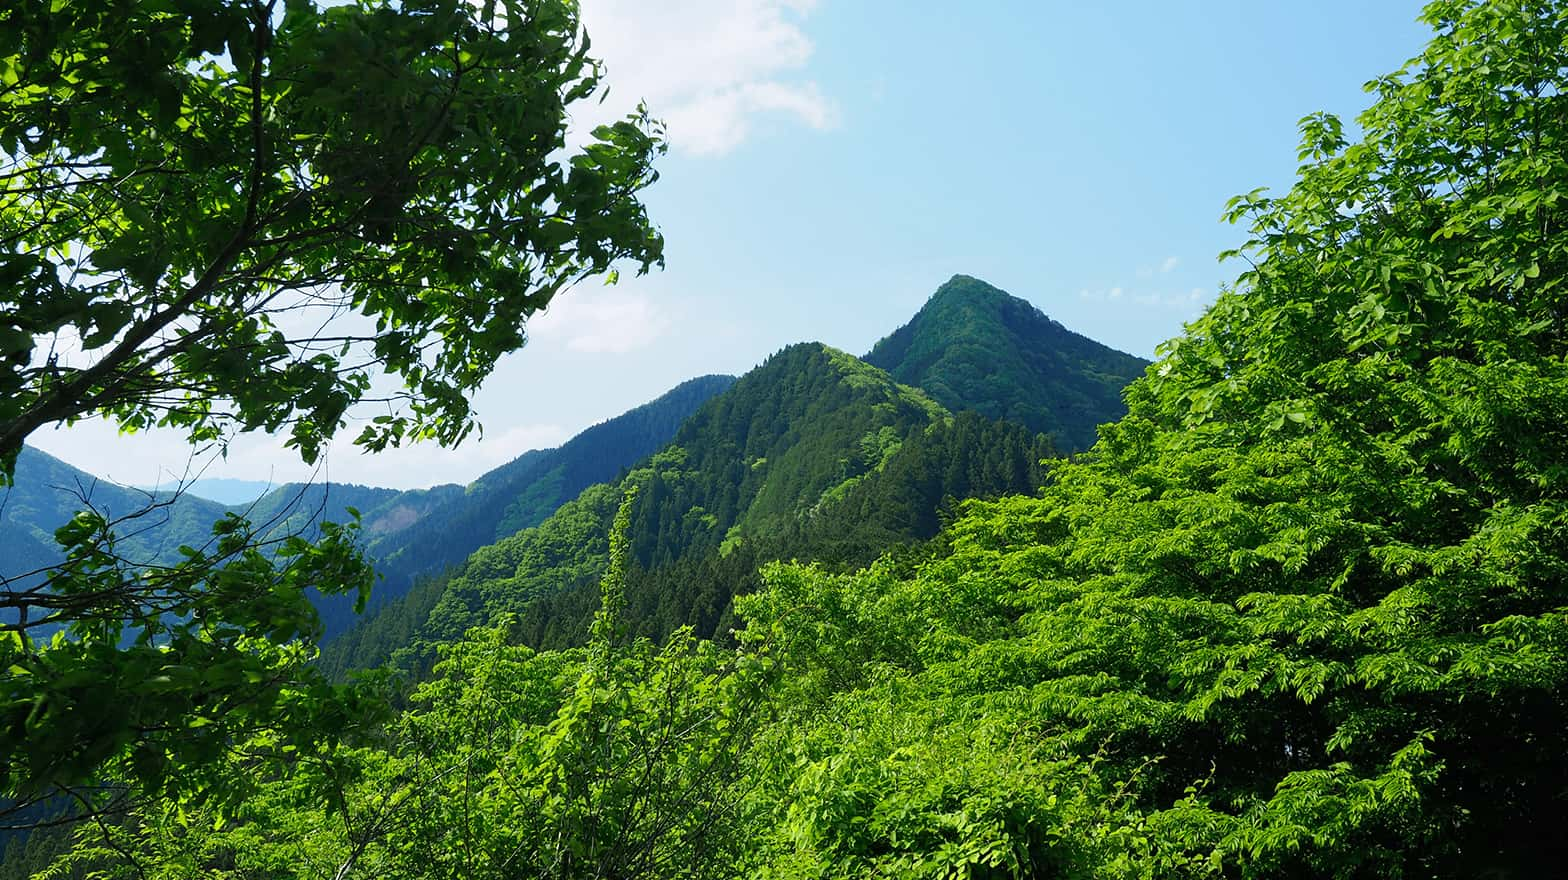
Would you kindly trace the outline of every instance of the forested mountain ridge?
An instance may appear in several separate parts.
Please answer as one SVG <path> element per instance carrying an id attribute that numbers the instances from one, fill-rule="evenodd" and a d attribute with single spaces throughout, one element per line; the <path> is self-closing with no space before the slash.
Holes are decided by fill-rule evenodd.
<path id="1" fill-rule="evenodd" d="M 654 400 L 588 428 L 556 448 L 532 451 L 488 473 L 407 527 L 376 537 L 367 547 L 385 581 L 379 588 L 385 600 L 404 592 L 417 576 L 438 571 L 458 562 L 478 548 L 542 522 L 561 505 L 591 485 L 615 479 L 626 468 L 666 444 L 680 426 L 699 406 L 734 383 L 734 376 L 708 375 L 685 381 Z"/>
<path id="2" fill-rule="evenodd" d="M 650 566 L 630 561 L 625 571 L 625 625 L 637 635 L 661 642 L 685 625 L 699 637 L 729 643 L 738 624 L 732 603 L 736 598 L 763 588 L 764 566 L 779 559 L 808 562 L 826 571 L 850 571 L 889 555 L 912 561 L 942 550 L 935 538 L 944 522 L 958 515 L 963 500 L 1033 492 L 1044 482 L 1053 450 L 1047 438 L 1012 424 L 988 419 L 972 411 L 935 421 L 922 430 L 911 430 L 876 467 L 835 486 L 801 516 L 747 540 L 691 551 Z M 520 640 L 531 646 L 560 650 L 582 644 L 589 637 L 589 624 L 600 603 L 593 584 L 585 583 L 547 594 L 531 602 L 515 627 Z"/>
<path id="3" fill-rule="evenodd" d="M 380 575 L 367 610 L 371 616 L 407 594 L 422 577 L 438 576 L 484 546 L 539 523 L 591 485 L 617 478 L 631 465 L 664 445 L 695 409 L 734 383 L 734 376 L 707 375 L 685 381 L 658 398 L 584 430 L 557 448 L 530 451 L 483 475 L 467 487 L 448 496 L 404 528 L 371 537 L 366 549 Z M 330 597 L 318 602 L 329 643 L 360 622 L 349 597 Z M 406 612 L 401 607 L 388 613 L 396 619 Z M 423 605 L 417 596 L 411 603 Z"/>
<path id="4" fill-rule="evenodd" d="M 630 531 L 633 561 L 643 567 L 657 567 L 697 553 L 726 551 L 794 524 L 885 463 L 906 437 L 948 417 L 941 405 L 848 354 L 815 342 L 784 348 L 699 408 L 680 428 L 670 443 L 618 480 L 592 486 L 537 526 L 475 551 L 450 580 L 417 590 L 406 603 L 369 619 L 341 646 L 329 646 L 323 662 L 336 671 L 379 661 L 413 634 L 428 643 L 449 641 L 500 613 L 519 612 L 540 596 L 595 584 L 607 563 L 609 526 L 624 493 L 636 486 Z M 570 628 L 585 624 L 576 618 L 560 623 Z"/>
<path id="5" fill-rule="evenodd" d="M 412 642 L 439 644 L 499 613 L 521 612 L 520 637 L 535 646 L 558 647 L 582 643 L 597 600 L 596 583 L 607 559 L 609 522 L 628 486 L 643 490 L 631 510 L 628 625 L 656 639 L 687 623 L 702 637 L 723 636 L 732 622 L 730 599 L 759 586 L 759 566 L 774 559 L 809 559 L 834 567 L 865 565 L 885 553 L 933 536 L 962 499 L 1034 492 L 1046 477 L 1041 461 L 1055 453 L 1052 443 L 1033 429 L 980 414 L 1007 411 L 1040 413 L 1070 397 L 1082 431 L 1112 420 L 1121 412 L 1120 383 L 1145 363 L 1068 332 L 1023 301 L 963 275 L 943 285 L 908 324 L 881 342 L 876 350 L 953 398 L 968 416 L 956 418 L 923 389 L 900 383 L 877 366 L 820 344 L 805 343 L 785 348 L 693 414 L 666 449 L 615 485 L 592 487 L 531 533 L 476 550 L 452 579 L 426 582 L 394 607 L 378 610 L 324 653 L 323 665 L 334 673 L 378 663 Z M 954 376 L 1000 364 L 1001 380 L 966 385 L 963 396 L 953 394 Z M 1055 355 L 1038 349 L 1057 343 L 1066 347 Z"/>
<path id="6" fill-rule="evenodd" d="M 185 491 L 179 494 L 128 488 L 95 476 L 28 446 L 20 453 L 15 484 L 0 490 L 0 576 L 20 588 L 18 576 L 57 564 L 62 557 L 53 533 L 87 503 L 111 519 L 129 517 L 117 530 L 116 552 L 134 564 L 167 564 L 178 560 L 181 546 L 204 547 L 212 540 L 212 525 L 227 514 L 243 515 L 266 536 L 315 535 L 321 523 L 350 521 L 350 507 L 361 513 L 362 541 L 382 577 L 371 596 L 377 605 L 403 594 L 419 574 L 439 571 L 487 543 L 540 521 L 588 485 L 618 476 L 626 467 L 666 442 L 693 409 L 734 382 L 730 376 L 705 376 L 686 381 L 657 399 L 589 428 L 556 449 L 530 451 L 482 476 L 467 487 L 450 484 L 415 490 L 397 490 L 334 482 L 281 484 L 248 503 L 224 505 Z M 327 641 L 349 627 L 355 620 L 353 597 L 313 595 Z"/>
<path id="7" fill-rule="evenodd" d="M 1094 443 L 1096 426 L 1118 419 L 1126 410 L 1121 395 L 1124 388 L 1147 368 L 1149 361 L 1117 351 L 1063 327 L 1027 302 L 973 277 L 958 274 L 941 286 L 910 321 L 875 345 L 863 360 L 890 373 L 897 381 L 920 388 L 952 411 L 972 409 L 990 417 L 1010 421 L 1050 436 L 1062 452 L 1084 451 Z"/>
<path id="8" fill-rule="evenodd" d="M 200 547 L 210 538 L 212 523 L 224 514 L 225 506 L 187 494 L 173 499 L 167 494 L 128 488 L 93 476 L 35 448 L 25 446 L 18 456 L 15 483 L 0 489 L 0 577 L 21 586 L 17 579 L 59 562 L 63 556 L 53 534 L 78 511 L 91 506 L 110 521 L 121 520 L 116 551 L 126 558 L 145 565 L 173 561 L 182 543 Z"/>

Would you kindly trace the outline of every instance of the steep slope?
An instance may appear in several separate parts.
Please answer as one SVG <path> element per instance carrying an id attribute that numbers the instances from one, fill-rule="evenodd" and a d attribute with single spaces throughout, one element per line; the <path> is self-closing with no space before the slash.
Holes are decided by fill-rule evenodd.
<path id="1" fill-rule="evenodd" d="M 450 579 L 426 584 L 328 649 L 323 664 L 335 671 L 381 662 L 391 651 L 414 640 L 445 641 L 499 613 L 524 611 L 539 597 L 581 589 L 596 582 L 607 559 L 609 524 L 624 492 L 637 486 L 630 536 L 635 560 L 643 568 L 658 568 L 692 556 L 727 553 L 787 530 L 845 491 L 843 487 L 882 466 L 906 438 L 948 418 L 946 411 L 919 391 L 894 383 L 886 374 L 843 352 L 812 342 L 785 348 L 706 404 L 681 426 L 671 443 L 616 482 L 591 486 L 539 525 L 476 551 Z"/>
<path id="2" fill-rule="evenodd" d="M 627 620 L 636 633 L 661 642 L 678 627 L 690 625 L 698 636 L 726 639 L 734 624 L 732 598 L 761 589 L 760 566 L 776 560 L 808 561 L 827 571 L 852 571 L 887 554 L 910 562 L 942 549 L 928 542 L 959 510 L 961 500 L 1036 492 L 1046 478 L 1046 460 L 1053 455 L 1049 440 L 1024 428 L 967 411 L 911 433 L 882 456 L 881 464 L 830 489 L 815 506 L 782 528 L 706 551 L 689 552 L 672 561 L 650 567 L 634 565 L 628 570 L 625 587 Z M 561 648 L 582 644 L 599 600 L 597 583 L 589 582 L 571 589 L 551 592 L 530 604 L 517 629 L 522 641 L 537 648 Z"/>
<path id="3" fill-rule="evenodd" d="M 429 490 L 403 491 L 337 483 L 283 484 L 250 503 L 226 506 L 187 492 L 176 494 L 125 487 L 94 476 L 31 447 L 25 447 L 19 457 L 15 483 L 0 492 L 0 583 L 15 590 L 39 584 L 40 572 L 63 561 L 53 533 L 81 509 L 92 508 L 109 520 L 116 536 L 115 553 L 134 565 L 165 565 L 180 560 L 180 546 L 205 547 L 212 539 L 212 524 L 231 512 L 247 518 L 264 539 L 296 534 L 313 536 L 323 521 L 344 522 L 351 519 L 350 508 L 360 510 L 366 538 L 374 538 L 390 522 L 404 523 L 428 510 L 435 501 L 461 493 L 461 487 L 449 486 Z M 348 625 L 353 601 L 345 596 L 317 602 L 329 630 Z"/>
<path id="4" fill-rule="evenodd" d="M 79 510 L 91 508 L 117 524 L 117 552 L 127 559 L 146 564 L 173 562 L 181 545 L 202 546 L 210 536 L 211 525 L 226 509 L 220 504 L 190 495 L 179 496 L 128 488 L 91 475 L 32 447 L 24 447 L 18 458 L 14 484 L 0 490 L 0 578 L 10 579 L 55 563 L 61 558 L 53 534 Z"/>
<path id="5" fill-rule="evenodd" d="M 539 522 L 588 485 L 617 477 L 631 464 L 663 445 L 698 406 L 735 382 L 732 376 L 705 376 L 685 382 L 659 398 L 591 428 L 556 449 L 530 451 L 465 487 L 450 484 L 406 491 L 339 483 L 288 483 L 243 504 L 223 505 L 188 491 L 179 496 L 125 487 L 103 480 L 30 447 L 19 456 L 16 484 L 0 492 L 0 578 L 20 588 L 19 577 L 59 563 L 61 556 L 53 540 L 54 531 L 88 503 L 110 518 L 129 517 L 118 529 L 120 554 L 140 564 L 175 562 L 180 545 L 203 546 L 211 536 L 211 524 L 229 512 L 241 514 L 268 535 L 314 534 L 322 522 L 344 522 L 351 518 L 350 507 L 360 512 L 366 549 L 384 576 L 375 599 L 382 603 L 405 592 L 419 574 L 444 570 L 481 546 Z M 316 597 L 327 640 L 355 622 L 351 596 Z"/>
<path id="6" fill-rule="evenodd" d="M 1146 369 L 1148 361 L 1115 350 L 1066 329 L 1027 303 L 975 278 L 958 274 L 941 286 L 910 322 L 877 343 L 864 360 L 886 371 L 898 382 L 918 387 L 952 411 L 973 410 L 993 418 L 1008 420 L 1049 435 L 1062 452 L 1080 452 L 1093 444 L 1097 425 L 1119 419 L 1127 410 L 1120 396 L 1123 388 Z"/>
<path id="7" fill-rule="evenodd" d="M 378 590 L 382 602 L 404 593 L 420 575 L 439 572 L 463 560 L 476 549 L 541 522 L 590 485 L 616 479 L 626 468 L 663 446 L 698 407 L 733 384 L 734 376 L 710 375 L 688 380 L 656 399 L 589 428 L 556 449 L 530 452 L 482 476 L 459 495 L 448 498 L 407 527 L 373 537 L 368 549 L 384 579 Z"/>

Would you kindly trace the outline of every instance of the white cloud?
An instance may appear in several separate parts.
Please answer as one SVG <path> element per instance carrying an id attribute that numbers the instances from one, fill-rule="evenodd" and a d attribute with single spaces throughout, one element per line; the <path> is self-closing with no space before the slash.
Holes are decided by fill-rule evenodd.
<path id="1" fill-rule="evenodd" d="M 496 459 L 494 463 L 498 465 L 509 461 L 526 450 L 553 448 L 571 437 L 570 431 L 559 424 L 525 424 L 511 427 L 496 433 L 485 433 L 484 444 L 493 446 L 501 451 L 501 457 Z"/>
<path id="2" fill-rule="evenodd" d="M 1158 267 L 1148 266 L 1142 266 L 1135 270 L 1136 277 L 1140 279 L 1150 279 L 1159 274 L 1168 274 L 1180 265 L 1180 259 L 1175 256 L 1169 256 L 1162 261 Z"/>
<path id="3" fill-rule="evenodd" d="M 532 318 L 527 326 L 533 344 L 559 344 L 574 352 L 598 354 L 622 354 L 650 345 L 670 328 L 670 320 L 647 294 L 614 287 L 576 287 L 559 295 L 546 312 Z"/>
<path id="4" fill-rule="evenodd" d="M 1129 302 L 1135 305 L 1152 307 L 1195 315 L 1205 306 L 1209 297 L 1206 289 L 1199 287 L 1182 290 L 1159 288 L 1140 288 L 1130 290 L 1120 286 L 1096 289 L 1084 288 L 1079 290 L 1078 295 L 1081 300 L 1124 304 Z"/>
<path id="5" fill-rule="evenodd" d="M 501 426 L 472 435 L 457 448 L 447 448 L 433 442 L 415 442 L 377 453 L 368 453 L 352 444 L 360 426 L 352 423 L 334 438 L 321 470 L 314 478 L 393 488 L 424 488 L 443 483 L 467 484 L 480 475 L 510 461 L 528 450 L 553 448 L 568 440 L 574 431 L 555 423 L 526 423 Z M 288 461 L 287 452 L 274 452 L 275 460 Z M 497 420 L 517 413 L 497 412 Z M 254 473 L 256 468 L 250 467 L 241 472 Z M 481 423 L 491 423 L 481 414 Z"/>
<path id="6" fill-rule="evenodd" d="M 694 155 L 719 155 L 734 149 L 750 134 L 755 117 L 767 115 L 781 116 L 820 131 L 836 125 L 837 109 L 814 82 L 798 75 L 810 59 L 814 47 L 800 25 L 816 4 L 813 0 L 679 0 L 652 4 L 643 0 L 587 0 L 582 5 L 583 22 L 592 40 L 593 53 L 605 61 L 611 96 L 603 105 L 588 103 L 573 108 L 584 130 L 628 113 L 640 99 L 646 101 L 653 116 L 665 120 L 673 148 Z"/>
<path id="7" fill-rule="evenodd" d="M 833 110 L 821 96 L 815 84 L 809 83 L 802 86 L 789 86 L 776 82 L 761 82 L 741 85 L 721 92 L 708 93 L 689 103 L 678 105 L 665 116 L 672 140 L 677 147 L 695 155 L 720 155 L 730 152 L 750 134 L 752 116 L 761 112 L 776 111 L 791 115 L 813 128 L 824 129 L 832 126 Z"/>

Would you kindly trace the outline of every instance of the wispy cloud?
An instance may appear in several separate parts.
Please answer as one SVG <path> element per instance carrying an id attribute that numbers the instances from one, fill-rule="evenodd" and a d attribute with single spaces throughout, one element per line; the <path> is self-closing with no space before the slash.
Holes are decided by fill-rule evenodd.
<path id="1" fill-rule="evenodd" d="M 1156 276 L 1170 273 L 1180 265 L 1180 258 L 1176 256 L 1168 256 L 1157 266 L 1142 266 L 1136 270 L 1135 275 L 1140 279 L 1150 279 Z"/>
<path id="2" fill-rule="evenodd" d="M 1136 305 L 1195 314 L 1207 304 L 1208 292 L 1203 288 L 1197 287 L 1179 290 L 1162 288 L 1130 291 L 1120 286 L 1106 288 L 1085 288 L 1078 291 L 1081 300 L 1124 304 L 1129 302 Z"/>
<path id="3" fill-rule="evenodd" d="M 574 352 L 602 354 L 621 354 L 647 346 L 664 334 L 670 328 L 670 320 L 646 293 L 615 287 L 594 288 L 586 285 L 565 292 L 557 298 L 546 312 L 533 318 L 528 325 L 533 344 L 559 344 Z"/>
<path id="4" fill-rule="evenodd" d="M 676 3 L 650 3 L 645 0 L 583 0 L 582 15 L 596 54 L 605 61 L 612 95 L 603 105 L 587 104 L 574 109 L 580 124 L 590 126 L 621 116 L 644 99 L 653 115 L 666 121 L 673 149 L 692 155 L 722 155 L 743 144 L 761 115 L 781 117 L 820 131 L 835 126 L 839 110 L 814 81 L 801 75 L 815 47 L 801 26 L 815 6 L 814 0 L 688 0 Z"/>

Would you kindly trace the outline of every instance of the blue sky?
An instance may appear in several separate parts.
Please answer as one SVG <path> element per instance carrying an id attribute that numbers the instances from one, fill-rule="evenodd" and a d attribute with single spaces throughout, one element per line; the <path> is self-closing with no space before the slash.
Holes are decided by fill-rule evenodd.
<path id="1" fill-rule="evenodd" d="M 1244 236 L 1218 219 L 1226 198 L 1258 186 L 1288 188 L 1295 168 L 1296 120 L 1318 109 L 1352 116 L 1369 103 L 1361 84 L 1398 67 L 1428 39 L 1418 3 L 1404 0 L 1288 2 L 936 2 L 932 0 L 583 0 L 585 20 L 610 73 L 611 99 L 582 112 L 584 126 L 644 99 L 669 124 L 672 147 L 647 204 L 668 240 L 668 269 L 609 288 L 589 284 L 572 291 L 532 326 L 530 345 L 506 359 L 475 400 L 487 433 L 454 451 L 426 445 L 368 457 L 341 443 L 323 470 L 332 480 L 401 487 L 468 481 L 530 448 L 551 446 L 696 374 L 745 371 L 788 343 L 816 339 L 859 354 L 906 320 L 942 281 L 956 273 L 973 274 L 1028 300 L 1071 329 L 1145 358 L 1192 319 L 1238 269 L 1214 258 Z M 86 470 L 142 485 L 184 474 L 189 457 L 178 437 L 157 433 L 124 439 L 102 424 L 36 433 L 31 442 Z M 311 474 L 268 437 L 243 437 L 222 457 L 193 463 L 207 475 L 286 481 Z"/>

